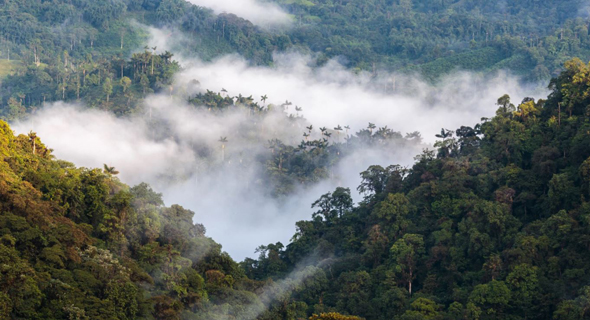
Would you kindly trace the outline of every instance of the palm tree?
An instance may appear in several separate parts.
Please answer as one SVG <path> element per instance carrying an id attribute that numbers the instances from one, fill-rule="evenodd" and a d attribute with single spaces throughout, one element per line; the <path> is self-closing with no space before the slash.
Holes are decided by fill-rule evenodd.
<path id="1" fill-rule="evenodd" d="M 152 51 L 151 60 L 151 75 L 155 74 L 154 73 L 154 62 L 155 52 L 157 48 L 155 45 L 153 48 L 152 46 L 153 53 Z"/>
<path id="2" fill-rule="evenodd" d="M 225 143 L 227 143 L 228 142 L 227 137 L 219 137 L 221 138 L 217 141 L 221 142 L 222 146 L 222 162 L 224 161 L 225 155 Z"/>
<path id="3" fill-rule="evenodd" d="M 440 134 L 438 134 L 434 135 L 438 138 L 442 138 L 443 140 L 447 138 L 452 136 L 453 132 L 454 131 L 442 128 Z"/>
<path id="4" fill-rule="evenodd" d="M 286 99 L 285 103 L 282 104 L 283 109 L 288 112 L 288 107 L 293 104 L 287 100 Z"/>
<path id="5" fill-rule="evenodd" d="M 372 123 L 369 122 L 368 129 L 369 129 L 372 136 L 373 130 L 374 128 L 375 130 L 376 126 L 376 125 Z"/>
<path id="6" fill-rule="evenodd" d="M 348 138 L 349 129 L 350 131 L 350 127 L 351 126 L 348 125 L 344 126 L 344 129 L 346 129 L 346 135 Z"/>
<path id="7" fill-rule="evenodd" d="M 313 129 L 313 125 L 311 125 L 305 128 L 308 129 L 309 133 L 311 133 Z"/>
<path id="8" fill-rule="evenodd" d="M 303 135 L 304 136 L 306 141 L 308 141 L 308 137 L 311 135 L 308 133 L 304 132 Z"/>
<path id="9" fill-rule="evenodd" d="M 106 174 L 111 175 L 115 175 L 119 174 L 119 171 L 116 170 L 115 167 L 110 167 L 106 164 L 104 164 L 104 167 L 103 172 Z"/>
<path id="10" fill-rule="evenodd" d="M 339 125 L 333 129 L 337 132 L 338 141 L 339 143 L 339 139 L 340 131 L 342 131 L 343 130 L 341 126 Z"/>
<path id="11" fill-rule="evenodd" d="M 222 95 L 222 96 L 227 97 L 227 93 L 228 91 L 224 88 L 221 89 Z"/>
<path id="12" fill-rule="evenodd" d="M 262 97 L 261 95 L 261 100 L 263 103 L 263 107 L 266 107 L 266 102 L 268 98 L 267 95 L 263 95 Z"/>
<path id="13" fill-rule="evenodd" d="M 303 111 L 302 110 L 302 108 L 297 106 L 295 108 L 297 116 L 298 118 L 299 116 L 299 112 Z"/>
<path id="14" fill-rule="evenodd" d="M 437 142 L 433 145 L 436 147 L 439 147 L 439 154 L 446 158 L 450 156 L 452 151 L 454 151 L 454 150 L 456 146 L 454 139 L 452 138 L 454 133 L 452 130 L 450 130 L 442 128 L 440 134 L 436 134 L 435 136 L 442 139 L 442 141 Z"/>

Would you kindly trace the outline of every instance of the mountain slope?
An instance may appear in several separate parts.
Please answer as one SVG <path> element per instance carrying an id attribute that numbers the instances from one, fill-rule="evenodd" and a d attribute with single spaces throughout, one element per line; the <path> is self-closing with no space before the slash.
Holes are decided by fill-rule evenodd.
<path id="1" fill-rule="evenodd" d="M 4 158 L 0 165 L 0 261 L 0 319 L 178 319 L 181 313 L 192 319 L 205 319 L 231 317 L 242 319 L 252 317 L 249 310 L 255 310 L 262 303 L 252 291 L 263 286 L 262 282 L 249 281 L 234 261 L 212 240 L 204 236 L 206 228 L 191 221 L 194 213 L 179 206 L 164 207 L 160 196 L 144 183 L 131 188 L 119 182 L 115 176 L 116 170 L 105 165 L 105 170 L 77 168 L 70 163 L 52 159 L 51 152 L 34 134 L 14 136 L 6 123 L 0 122 L 0 152 Z"/>
<path id="2" fill-rule="evenodd" d="M 587 319 L 590 278 L 588 257 L 590 224 L 590 127 L 588 71 L 590 66 L 573 59 L 565 65 L 566 71 L 551 82 L 552 94 L 545 100 L 526 99 L 515 108 L 507 95 L 499 98 L 497 115 L 472 128 L 463 126 L 455 131 L 442 130 L 435 151 L 425 151 L 411 168 L 373 166 L 361 174 L 363 181 L 358 190 L 365 194 L 365 200 L 354 207 L 348 189 L 339 188 L 321 197 L 314 205 L 317 210 L 312 220 L 297 222 L 298 230 L 287 246 L 279 243 L 261 247 L 258 260 L 248 259 L 241 264 L 250 278 L 282 277 L 302 263 L 330 262 L 324 269 L 328 281 L 317 282 L 312 291 L 304 291 L 293 296 L 293 301 L 303 302 L 319 311 L 336 310 L 374 319 Z"/>

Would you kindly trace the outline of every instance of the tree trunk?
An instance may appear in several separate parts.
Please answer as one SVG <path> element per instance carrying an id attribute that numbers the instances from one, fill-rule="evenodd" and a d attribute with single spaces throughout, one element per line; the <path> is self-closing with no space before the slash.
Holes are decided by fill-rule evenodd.
<path id="1" fill-rule="evenodd" d="M 410 269 L 409 276 L 410 276 L 409 281 L 409 294 L 412 295 L 412 283 L 413 271 L 414 270 Z"/>

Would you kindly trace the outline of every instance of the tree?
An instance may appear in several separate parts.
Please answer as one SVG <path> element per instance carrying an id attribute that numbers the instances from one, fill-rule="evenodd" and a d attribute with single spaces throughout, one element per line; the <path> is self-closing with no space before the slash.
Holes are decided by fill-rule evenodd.
<path id="1" fill-rule="evenodd" d="M 123 88 L 123 92 L 125 93 L 128 90 L 132 83 L 131 79 L 125 76 L 121 78 L 120 83 Z"/>
<path id="2" fill-rule="evenodd" d="M 372 165 L 365 171 L 360 174 L 362 180 L 361 183 L 357 189 L 360 193 L 365 193 L 369 198 L 371 193 L 374 196 L 385 196 L 384 191 L 395 193 L 401 191 L 401 183 L 407 172 L 407 170 L 398 165 L 391 165 L 385 168 L 377 165 Z"/>
<path id="3" fill-rule="evenodd" d="M 339 142 L 340 131 L 341 132 L 343 130 L 341 126 L 339 124 L 338 126 L 333 129 L 337 132 L 338 142 Z"/>
<path id="4" fill-rule="evenodd" d="M 113 90 L 112 81 L 110 77 L 107 77 L 104 82 L 103 85 L 103 91 L 106 96 L 106 101 L 108 105 L 109 101 L 110 96 L 113 92 Z"/>
<path id="5" fill-rule="evenodd" d="M 412 292 L 412 283 L 416 276 L 415 272 L 418 263 L 421 259 L 424 252 L 424 241 L 422 235 L 414 234 L 405 234 L 402 238 L 397 240 L 391 248 L 390 252 L 392 259 L 395 264 L 395 270 L 400 273 L 401 273 L 402 277 L 408 286 L 408 291 L 411 296 Z"/>
<path id="6" fill-rule="evenodd" d="M 225 144 L 228 142 L 227 137 L 220 137 L 220 139 L 218 140 L 221 144 L 222 154 L 222 162 L 224 162 L 225 158 Z"/>
<path id="7" fill-rule="evenodd" d="M 436 134 L 435 136 L 442 139 L 442 141 L 437 141 L 433 147 L 439 148 L 438 156 L 442 158 L 446 158 L 456 154 L 457 150 L 457 145 L 455 140 L 453 137 L 454 131 L 446 129 L 442 128 L 440 134 Z"/>
<path id="8" fill-rule="evenodd" d="M 442 320 L 442 316 L 439 311 L 440 307 L 435 302 L 431 300 L 426 298 L 420 297 L 411 303 L 411 310 L 407 310 L 400 319 L 405 320 Z"/>
<path id="9" fill-rule="evenodd" d="M 103 172 L 106 174 L 111 175 L 115 175 L 119 174 L 119 171 L 116 170 L 115 167 L 110 167 L 106 164 L 104 164 Z"/>
<path id="10" fill-rule="evenodd" d="M 376 127 L 376 125 L 372 123 L 369 123 L 367 128 L 368 128 L 372 136 L 373 131 Z"/>
<path id="11" fill-rule="evenodd" d="M 349 316 L 343 315 L 339 313 L 333 312 L 329 312 L 331 313 L 322 313 L 318 315 L 316 314 L 312 315 L 309 319 L 310 320 L 363 320 L 362 318 L 355 316 Z"/>
<path id="12" fill-rule="evenodd" d="M 491 282 L 484 284 L 477 285 L 471 293 L 469 297 L 469 301 L 472 302 L 482 310 L 482 319 L 504 319 L 504 313 L 511 301 L 512 295 L 511 291 L 503 281 L 492 280 Z"/>
<path id="13" fill-rule="evenodd" d="M 142 88 L 143 92 L 144 97 L 146 94 L 147 89 L 149 88 L 150 82 L 146 74 L 142 74 L 140 77 L 140 84 Z M 151 115 L 150 113 L 150 117 L 151 119 Z"/>
<path id="14" fill-rule="evenodd" d="M 410 211 L 410 202 L 404 194 L 398 193 L 394 194 L 390 193 L 375 209 L 373 213 L 377 218 L 385 222 L 385 227 L 389 234 L 394 239 L 399 238 L 406 230 L 410 224 L 410 220 L 408 218 Z"/>
<path id="15" fill-rule="evenodd" d="M 35 132 L 31 131 L 30 131 L 28 135 L 30 142 L 31 140 L 32 146 L 32 153 L 35 154 L 36 154 L 36 148 L 37 136 Z"/>
<path id="16" fill-rule="evenodd" d="M 514 269 L 507 275 L 506 282 L 511 288 L 513 301 L 521 310 L 525 319 L 531 316 L 531 312 L 539 295 L 539 286 L 537 274 L 537 267 L 534 267 L 527 264 L 522 264 L 514 267 Z"/>
<path id="17" fill-rule="evenodd" d="M 267 95 L 263 95 L 262 97 L 261 95 L 261 100 L 263 103 L 263 107 L 266 107 L 266 102 L 268 98 Z"/>
<path id="18" fill-rule="evenodd" d="M 312 208 L 318 208 L 319 210 L 314 213 L 312 217 L 323 217 L 324 220 L 329 223 L 333 223 L 337 219 L 341 217 L 352 209 L 353 202 L 351 197 L 349 188 L 338 187 L 333 193 L 327 193 L 322 196 L 312 204 Z"/>
<path id="19" fill-rule="evenodd" d="M 506 94 L 499 98 L 498 99 L 496 104 L 500 107 L 497 112 L 497 115 L 506 116 L 510 116 L 515 111 L 515 107 L 514 104 L 512 104 L 510 100 L 510 95 Z"/>

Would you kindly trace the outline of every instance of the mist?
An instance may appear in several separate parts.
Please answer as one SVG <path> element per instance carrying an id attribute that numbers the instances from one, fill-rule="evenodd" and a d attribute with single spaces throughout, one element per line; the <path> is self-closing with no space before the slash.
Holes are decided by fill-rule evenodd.
<path id="1" fill-rule="evenodd" d="M 231 13 L 243 18 L 257 25 L 264 27 L 288 26 L 291 21 L 289 15 L 282 10 L 278 5 L 272 3 L 255 0 L 188 0 L 188 2 L 196 5 L 210 8 L 214 10 L 217 14 L 222 13 Z"/>
<path id="2" fill-rule="evenodd" d="M 145 100 L 144 112 L 120 119 L 105 111 L 87 109 L 81 105 L 65 103 L 50 104 L 26 121 L 12 124 L 16 133 L 37 132 L 45 144 L 54 149 L 55 156 L 85 167 L 115 166 L 120 172 L 119 178 L 130 186 L 145 181 L 164 194 L 166 205 L 177 203 L 195 212 L 195 222 L 204 223 L 208 235 L 218 242 L 236 261 L 255 256 L 254 251 L 259 245 L 278 242 L 287 244 L 295 231 L 295 221 L 312 218 L 311 202 L 338 186 L 351 188 L 355 202 L 363 198 L 355 191 L 360 181 L 359 173 L 374 164 L 385 166 L 392 164 L 410 166 L 415 156 L 431 145 L 441 128 L 455 129 L 463 125 L 473 126 L 483 117 L 491 117 L 495 114 L 497 98 L 508 92 L 516 104 L 527 96 L 540 97 L 547 95 L 543 88 L 521 86 L 516 78 L 502 72 L 490 77 L 461 71 L 445 77 L 435 85 L 414 77 L 383 73 L 376 74 L 353 74 L 333 60 L 321 68 L 311 68 L 311 57 L 294 53 L 276 55 L 276 67 L 254 67 L 238 56 L 226 56 L 209 63 L 194 60 L 183 61 L 184 69 L 177 77 L 175 88 L 183 88 L 194 79 L 200 81 L 200 91 L 208 89 L 218 92 L 224 87 L 230 96 L 251 94 L 257 102 L 263 94 L 269 96 L 267 103 L 275 110 L 262 118 L 252 117 L 245 109 L 237 107 L 221 112 L 211 112 L 205 108 L 196 108 L 187 104 L 185 96 L 152 95 Z M 367 127 L 370 121 L 381 127 L 386 126 L 403 134 L 420 131 L 424 140 L 412 143 L 396 142 L 385 145 L 359 148 L 342 159 L 334 166 L 330 177 L 312 185 L 300 185 L 288 196 L 272 197 L 262 179 L 266 165 L 256 160 L 271 154 L 266 141 L 277 138 L 287 144 L 299 144 L 306 126 L 312 123 L 315 128 L 351 125 L 351 134 Z M 294 103 L 284 111 L 280 106 L 286 99 Z M 222 151 L 219 137 L 227 137 L 228 141 Z M 318 129 L 313 129 L 314 138 L 320 136 Z M 296 105 L 304 109 L 300 112 L 295 111 Z"/>
<path id="3" fill-rule="evenodd" d="M 475 125 L 483 117 L 493 116 L 496 109 L 495 102 L 502 95 L 509 94 L 517 104 L 526 96 L 538 97 L 547 95 L 546 85 L 520 85 L 518 78 L 505 72 L 499 72 L 491 76 L 461 71 L 445 76 L 434 85 L 413 76 L 385 73 L 367 73 L 355 74 L 334 60 L 319 68 L 313 68 L 313 59 L 309 56 L 296 53 L 283 53 L 274 55 L 275 68 L 252 67 L 242 58 L 236 55 L 225 56 L 211 63 L 192 62 L 179 76 L 179 81 L 184 82 L 194 79 L 200 81 L 202 87 L 217 91 L 225 88 L 231 95 L 252 94 L 255 99 L 267 94 L 271 103 L 279 104 L 287 99 L 294 104 L 289 112 L 294 114 L 295 105 L 303 108 L 303 114 L 311 123 L 331 128 L 338 125 L 350 125 L 354 132 L 364 128 L 371 122 L 403 132 L 420 131 L 427 142 L 433 142 L 442 127 L 454 130 L 462 125 Z"/>

